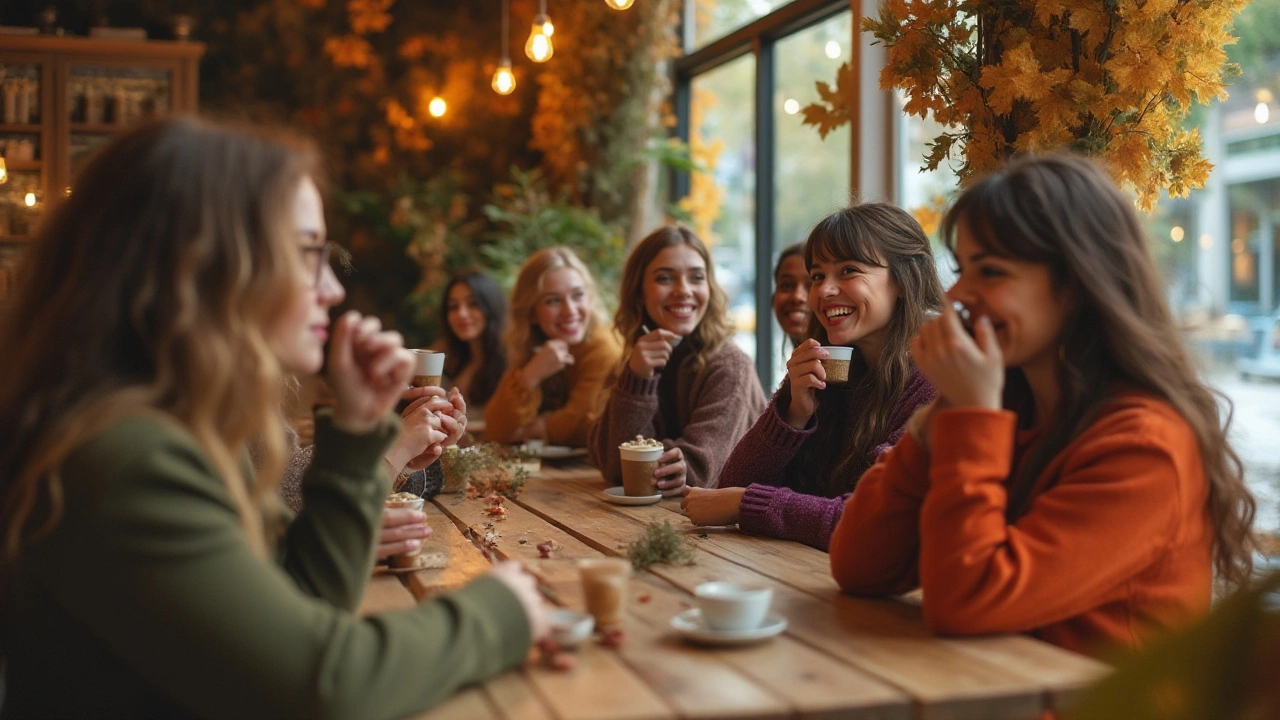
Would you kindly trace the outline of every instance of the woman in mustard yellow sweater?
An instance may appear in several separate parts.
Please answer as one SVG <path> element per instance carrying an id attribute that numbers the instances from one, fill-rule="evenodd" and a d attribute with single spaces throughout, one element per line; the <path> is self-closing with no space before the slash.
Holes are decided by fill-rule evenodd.
<path id="1" fill-rule="evenodd" d="M 842 589 L 857 594 L 899 593 L 922 586 L 925 618 L 936 631 L 961 634 L 1024 632 L 1079 652 L 1099 654 L 1114 646 L 1135 646 L 1208 610 L 1215 570 L 1227 585 L 1248 579 L 1254 502 L 1243 482 L 1241 464 L 1228 443 L 1214 393 L 1201 382 L 1180 338 L 1131 200 L 1117 189 L 1103 169 L 1080 157 L 1053 156 L 1023 159 L 968 188 L 946 215 L 943 227 L 960 274 L 948 297 L 964 306 L 967 319 L 947 304 L 941 317 L 921 329 L 911 356 L 940 398 L 908 421 L 908 434 L 861 478 L 829 545 L 833 572 Z"/>
<path id="2" fill-rule="evenodd" d="M 557 246 L 536 252 L 522 266 L 511 296 L 510 317 L 506 336 L 510 363 L 487 407 L 485 439 L 500 442 L 513 442 L 541 438 L 554 445 L 585 446 L 588 432 L 603 405 L 601 395 L 622 351 L 609 325 L 591 273 L 570 248 Z"/>

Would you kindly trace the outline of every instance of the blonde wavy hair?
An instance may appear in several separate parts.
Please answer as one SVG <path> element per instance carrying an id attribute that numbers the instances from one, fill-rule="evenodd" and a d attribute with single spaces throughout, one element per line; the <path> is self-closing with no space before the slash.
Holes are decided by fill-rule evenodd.
<path id="1" fill-rule="evenodd" d="M 545 276 L 553 270 L 567 267 L 576 271 L 581 276 L 588 301 L 589 310 L 585 337 L 590 338 L 601 327 L 608 323 L 594 278 L 587 267 L 571 248 L 563 246 L 552 246 L 539 251 L 530 256 L 521 267 L 511 294 L 509 321 L 505 336 L 511 368 L 520 368 L 530 359 L 538 346 L 545 342 L 548 338 L 537 325 L 534 312 L 537 301 L 542 293 Z"/>
<path id="2" fill-rule="evenodd" d="M 50 214 L 38 231 L 13 305 L 0 324 L 0 436 L 5 440 L 0 452 L 0 584 L 28 546 L 57 527 L 64 507 L 62 464 L 76 448 L 125 418 L 148 416 L 178 425 L 193 435 L 223 479 L 252 547 L 265 556 L 267 545 L 262 515 L 274 505 L 276 483 L 284 463 L 285 441 L 279 410 L 285 380 L 267 337 L 299 290 L 300 258 L 294 243 L 291 209 L 301 180 L 316 173 L 314 149 L 292 138 L 183 117 L 141 125 L 102 148 L 77 178 L 74 193 Z M 258 459 L 257 480 L 250 485 L 239 464 L 251 439 Z"/>
<path id="3" fill-rule="evenodd" d="M 715 278 L 714 267 L 708 248 L 692 231 L 682 226 L 666 226 L 652 232 L 637 244 L 628 258 L 621 280 L 619 291 L 619 307 L 615 314 L 615 327 L 626 345 L 622 356 L 624 364 L 641 331 L 641 325 L 648 324 L 651 329 L 657 329 L 657 324 L 645 311 L 643 283 L 646 270 L 662 250 L 684 244 L 695 250 L 704 261 L 709 292 L 706 314 L 690 336 L 697 349 L 693 360 L 695 369 L 702 370 L 707 361 L 732 334 L 734 329 L 728 314 L 728 297 Z"/>

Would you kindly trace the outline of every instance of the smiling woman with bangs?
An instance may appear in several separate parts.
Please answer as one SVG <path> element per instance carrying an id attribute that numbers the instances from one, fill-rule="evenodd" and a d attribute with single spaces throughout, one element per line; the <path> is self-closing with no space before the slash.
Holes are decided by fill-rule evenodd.
<path id="1" fill-rule="evenodd" d="M 927 237 L 911 215 L 893 205 L 874 203 L 846 208 L 817 222 L 802 253 L 811 277 L 808 300 L 811 311 L 809 337 L 798 345 L 787 364 L 789 375 L 750 431 L 739 441 L 721 473 L 717 489 L 691 489 L 684 502 L 690 521 L 700 525 L 738 524 L 744 532 L 783 538 L 826 550 L 844 504 L 864 470 L 903 435 L 906 420 L 917 406 L 931 402 L 934 391 L 910 362 L 909 341 L 930 311 L 939 308 L 942 294 Z M 822 346 L 840 345 L 855 348 L 847 384 L 829 383 L 821 361 L 829 356 Z"/>

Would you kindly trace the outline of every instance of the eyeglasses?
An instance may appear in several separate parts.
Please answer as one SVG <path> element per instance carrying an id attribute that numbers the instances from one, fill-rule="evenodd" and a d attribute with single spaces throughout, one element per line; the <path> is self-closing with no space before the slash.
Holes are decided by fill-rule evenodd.
<path id="1" fill-rule="evenodd" d="M 321 245 L 307 246 L 300 247 L 303 257 L 304 266 L 313 276 L 313 287 L 319 287 L 325 267 L 328 266 L 334 245 L 332 242 L 326 242 Z"/>

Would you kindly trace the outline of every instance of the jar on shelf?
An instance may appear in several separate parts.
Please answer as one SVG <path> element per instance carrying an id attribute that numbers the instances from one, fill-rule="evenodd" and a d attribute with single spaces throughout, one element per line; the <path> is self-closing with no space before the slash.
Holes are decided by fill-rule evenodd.
<path id="1" fill-rule="evenodd" d="M 15 123 L 17 114 L 17 98 L 19 89 L 18 80 L 6 80 L 0 86 L 0 90 L 3 94 L 3 116 L 2 121 L 5 123 Z"/>

